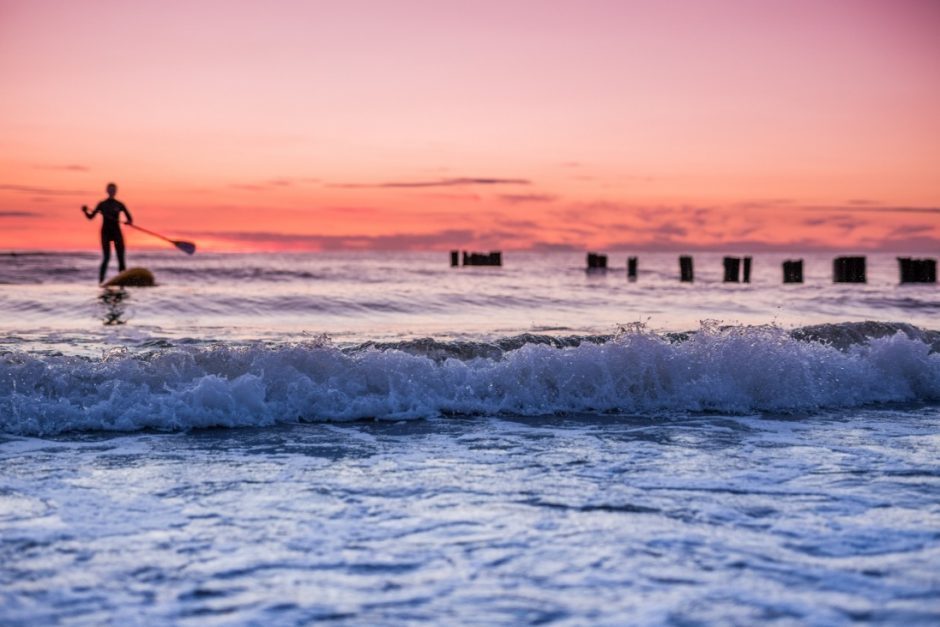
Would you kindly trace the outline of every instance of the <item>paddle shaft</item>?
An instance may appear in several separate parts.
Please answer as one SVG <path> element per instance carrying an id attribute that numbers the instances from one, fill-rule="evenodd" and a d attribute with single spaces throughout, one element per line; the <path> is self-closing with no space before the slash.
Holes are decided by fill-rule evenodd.
<path id="1" fill-rule="evenodd" d="M 190 242 L 173 240 L 164 236 L 129 222 L 125 222 L 126 225 L 172 244 L 184 252 L 191 255 L 195 252 L 196 245 Z"/>
<path id="2" fill-rule="evenodd" d="M 164 236 L 129 222 L 125 222 L 126 225 L 146 233 L 153 236 L 161 239 L 170 243 L 176 244 L 176 242 Z"/>

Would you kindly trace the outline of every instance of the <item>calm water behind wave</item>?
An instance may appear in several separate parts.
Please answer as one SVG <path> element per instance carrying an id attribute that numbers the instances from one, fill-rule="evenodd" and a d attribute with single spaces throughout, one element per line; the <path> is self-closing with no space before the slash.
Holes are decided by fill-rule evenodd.
<path id="1" fill-rule="evenodd" d="M 929 329 L 940 312 L 940 293 L 935 285 L 899 285 L 895 255 L 868 255 L 868 284 L 832 284 L 830 254 L 792 255 L 805 258 L 805 284 L 782 285 L 780 263 L 787 255 L 755 254 L 751 284 L 722 284 L 721 254 L 696 254 L 696 283 L 680 284 L 676 254 L 640 255 L 640 279 L 632 284 L 625 279 L 625 255 L 611 254 L 611 270 L 605 274 L 586 274 L 583 255 L 566 253 L 506 253 L 503 268 L 450 268 L 446 253 L 197 254 L 194 258 L 170 252 L 133 254 L 129 264 L 148 267 L 157 275 L 157 289 L 128 289 L 116 322 L 130 322 L 126 330 L 101 327 L 114 313 L 94 286 L 97 256 L 90 254 L 55 254 L 6 257 L 0 271 L 0 331 L 17 336 L 26 332 L 32 342 L 81 345 L 93 337 L 106 346 L 116 336 L 145 335 L 149 337 L 290 340 L 302 333 L 331 335 L 334 339 L 356 341 L 394 337 L 448 336 L 508 334 L 523 332 L 611 333 L 620 325 L 642 321 L 657 330 L 680 331 L 695 329 L 702 319 L 718 319 L 730 324 L 778 324 L 787 328 L 825 322 L 881 320 L 906 322 Z"/>

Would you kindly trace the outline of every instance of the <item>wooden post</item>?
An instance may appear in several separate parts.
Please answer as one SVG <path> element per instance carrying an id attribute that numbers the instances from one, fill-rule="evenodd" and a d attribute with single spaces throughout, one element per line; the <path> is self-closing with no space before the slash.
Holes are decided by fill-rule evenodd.
<path id="1" fill-rule="evenodd" d="M 928 258 L 924 259 L 920 259 L 904 258 L 898 257 L 900 276 L 900 283 L 936 283 L 936 260 Z"/>
<path id="2" fill-rule="evenodd" d="M 739 282 L 740 262 L 740 258 L 734 257 L 723 257 L 724 273 L 724 282 Z"/>
<path id="3" fill-rule="evenodd" d="M 587 270 L 598 270 L 607 269 L 607 256 L 608 255 L 590 252 L 587 255 Z"/>
<path id="4" fill-rule="evenodd" d="M 783 283 L 803 283 L 803 259 L 797 260 L 787 260 L 783 262 Z"/>
<path id="5" fill-rule="evenodd" d="M 744 283 L 750 283 L 751 267 L 752 258 L 749 256 L 743 258 L 743 279 L 742 279 Z"/>
<path id="6" fill-rule="evenodd" d="M 694 282 L 693 257 L 684 255 L 679 257 L 680 269 L 680 281 L 685 282 Z"/>
<path id="7" fill-rule="evenodd" d="M 920 261 L 923 265 L 922 269 L 923 275 L 922 273 L 923 282 L 928 283 L 936 283 L 937 281 L 936 275 L 937 261 L 934 259 L 924 259 Z"/>
<path id="8" fill-rule="evenodd" d="M 502 264 L 501 251 L 492 251 L 488 253 L 469 252 L 463 251 L 463 266 L 501 266 Z"/>
<path id="9" fill-rule="evenodd" d="M 899 265 L 900 277 L 900 283 L 906 283 L 913 282 L 912 280 L 914 276 L 913 265 L 913 260 L 910 258 L 904 258 L 898 257 L 897 260 Z"/>
<path id="10" fill-rule="evenodd" d="M 459 251 L 453 249 L 450 253 L 450 261 L 451 267 L 459 267 Z"/>
<path id="11" fill-rule="evenodd" d="M 866 283 L 866 258 L 863 256 L 855 256 L 853 257 L 838 257 L 834 259 L 833 266 L 833 281 L 847 283 Z"/>
<path id="12" fill-rule="evenodd" d="M 633 257 L 629 257 L 627 261 L 627 276 L 630 281 L 637 281 L 637 272 L 638 260 L 635 256 Z"/>

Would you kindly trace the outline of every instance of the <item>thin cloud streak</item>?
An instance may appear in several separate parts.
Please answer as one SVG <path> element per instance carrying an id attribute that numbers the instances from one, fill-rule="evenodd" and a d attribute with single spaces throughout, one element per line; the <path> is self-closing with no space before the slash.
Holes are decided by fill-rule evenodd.
<path id="1" fill-rule="evenodd" d="M 77 172 L 89 172 L 90 170 L 87 166 L 75 164 L 56 165 L 49 164 L 45 165 L 35 165 L 33 169 L 52 171 Z"/>
<path id="2" fill-rule="evenodd" d="M 853 213 L 915 213 L 940 214 L 940 207 L 859 207 L 830 207 L 808 208 L 802 209 L 807 211 L 811 210 L 842 211 Z"/>
<path id="3" fill-rule="evenodd" d="M 802 205 L 792 199 L 780 198 L 778 199 L 761 199 L 738 202 L 728 206 L 733 209 L 762 211 L 771 210 L 783 212 L 789 211 L 806 212 L 834 212 L 857 213 L 940 213 L 940 207 L 926 207 L 886 205 L 882 205 L 878 202 L 865 199 L 849 199 L 845 205 Z"/>
<path id="4" fill-rule="evenodd" d="M 909 237 L 907 236 L 919 235 L 933 231 L 935 227 L 931 225 L 919 224 L 917 225 L 903 225 L 895 227 L 890 233 L 886 235 L 885 239 L 890 240 L 895 239 L 900 236 Z"/>
<path id="5" fill-rule="evenodd" d="M 328 187 L 352 189 L 389 188 L 418 188 L 441 187 L 451 187 L 481 185 L 530 185 L 532 181 L 525 179 L 513 178 L 466 177 L 432 180 L 434 181 L 397 181 L 378 183 L 353 183 L 333 184 Z"/>
<path id="6" fill-rule="evenodd" d="M 0 191 L 9 191 L 17 193 L 27 194 L 41 196 L 70 196 L 85 195 L 90 193 L 86 191 L 68 190 L 12 184 L 0 184 Z"/>
<path id="7" fill-rule="evenodd" d="M 319 182 L 319 179 L 311 178 L 302 178 L 298 179 L 287 177 L 279 177 L 256 183 L 234 183 L 228 185 L 228 188 L 246 191 L 269 191 L 273 189 L 285 188 L 294 186 L 299 183 L 314 183 Z"/>
<path id="8" fill-rule="evenodd" d="M 423 250 L 443 245 L 456 245 L 477 240 L 475 232 L 468 229 L 450 229 L 431 233 L 401 233 L 375 236 L 296 234 L 258 231 L 222 232 L 209 232 L 195 233 L 195 237 L 204 237 L 233 242 L 272 244 L 287 247 L 314 249 L 329 251 L 352 250 Z"/>
<path id="9" fill-rule="evenodd" d="M 536 252 L 575 252 L 584 251 L 585 247 L 579 245 L 561 242 L 540 241 L 536 241 L 531 244 L 529 250 Z"/>
<path id="10" fill-rule="evenodd" d="M 879 208 L 871 207 L 855 207 L 846 210 L 855 213 L 940 213 L 940 207 L 883 207 Z"/>
<path id="11" fill-rule="evenodd" d="M 558 199 L 558 197 L 550 194 L 503 194 L 498 197 L 501 201 L 511 204 L 536 203 L 546 203 L 553 202 Z"/>
<path id="12" fill-rule="evenodd" d="M 839 249 L 818 241 L 804 239 L 797 241 L 779 243 L 745 239 L 724 241 L 710 244 L 680 241 L 665 239 L 639 242 L 623 241 L 610 242 L 602 248 L 611 251 L 668 252 L 751 252 L 755 253 L 766 252 L 790 253 L 807 252 L 831 252 Z"/>

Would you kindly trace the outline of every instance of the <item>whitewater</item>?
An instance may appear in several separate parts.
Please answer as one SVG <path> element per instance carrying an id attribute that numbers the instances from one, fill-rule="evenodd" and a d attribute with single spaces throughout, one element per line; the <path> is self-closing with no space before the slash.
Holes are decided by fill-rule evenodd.
<path id="1" fill-rule="evenodd" d="M 504 253 L 502 268 L 450 268 L 447 253 L 361 253 L 267 255 L 139 253 L 129 260 L 156 273 L 157 288 L 97 289 L 95 254 L 9 254 L 0 266 L 0 620 L 3 624 L 196 623 L 403 623 L 506 624 L 889 623 L 936 624 L 940 616 L 940 350 L 937 285 L 899 285 L 895 255 L 869 255 L 867 284 L 832 284 L 832 254 L 755 254 L 751 284 L 723 284 L 720 254 L 695 255 L 695 283 L 679 283 L 676 254 L 640 254 L 638 281 L 627 281 L 624 254 L 611 254 L 609 271 L 586 273 L 583 253 Z M 805 283 L 782 285 L 780 263 L 795 256 L 805 259 Z"/>

